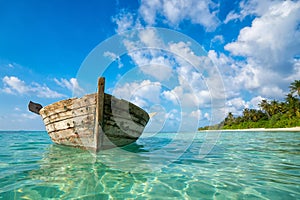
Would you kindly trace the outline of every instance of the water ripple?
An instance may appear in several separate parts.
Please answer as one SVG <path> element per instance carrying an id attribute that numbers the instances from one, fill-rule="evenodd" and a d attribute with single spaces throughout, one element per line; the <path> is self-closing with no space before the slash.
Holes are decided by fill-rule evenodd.
<path id="1" fill-rule="evenodd" d="M 46 132 L 0 132 L 0 139 L 7 142 L 0 144 L 0 199 L 127 199 L 253 199 L 297 199 L 300 195 L 299 189 L 300 181 L 300 146 L 299 133 L 239 132 L 223 132 L 218 143 L 205 158 L 199 158 L 198 154 L 204 139 L 205 134 L 199 132 L 193 141 L 181 140 L 175 140 L 172 134 L 163 134 L 141 139 L 136 143 L 121 149 L 112 149 L 101 152 L 96 155 L 86 151 L 52 144 Z M 190 143 L 188 149 L 184 149 L 189 141 Z"/>

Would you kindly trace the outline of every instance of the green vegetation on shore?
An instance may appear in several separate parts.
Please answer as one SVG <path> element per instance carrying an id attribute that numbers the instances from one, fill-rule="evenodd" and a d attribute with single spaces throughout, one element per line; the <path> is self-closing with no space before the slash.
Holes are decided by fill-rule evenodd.
<path id="1" fill-rule="evenodd" d="M 260 109 L 252 109 L 244 108 L 242 116 L 234 116 L 230 111 L 226 118 L 219 124 L 211 126 L 207 126 L 199 128 L 198 130 L 203 130 L 226 129 L 237 129 L 260 128 L 286 128 L 300 126 L 300 80 L 296 80 L 290 84 L 290 92 L 285 96 L 285 101 L 281 102 L 275 100 L 269 101 L 265 99 L 262 100 L 259 105 Z"/>

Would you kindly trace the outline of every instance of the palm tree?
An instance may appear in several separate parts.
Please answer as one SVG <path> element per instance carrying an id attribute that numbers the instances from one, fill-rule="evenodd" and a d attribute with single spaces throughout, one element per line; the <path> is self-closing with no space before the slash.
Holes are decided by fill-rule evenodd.
<path id="1" fill-rule="evenodd" d="M 251 121 L 256 122 L 260 120 L 262 118 L 263 118 L 264 115 L 262 111 L 261 110 L 251 109 L 249 110 L 250 114 Z"/>
<path id="2" fill-rule="evenodd" d="M 272 100 L 270 106 L 270 115 L 274 115 L 280 112 L 280 107 L 278 101 L 274 100 Z"/>
<path id="3" fill-rule="evenodd" d="M 300 80 L 296 80 L 290 84 L 289 89 L 290 87 L 290 91 L 293 95 L 293 93 L 297 92 L 298 96 L 300 96 Z"/>
<path id="4" fill-rule="evenodd" d="M 298 100 L 297 102 L 297 98 L 295 98 L 291 93 L 287 95 L 286 94 L 287 109 L 290 113 L 291 115 L 289 116 L 294 116 L 296 115 Z"/>
<path id="5" fill-rule="evenodd" d="M 234 118 L 233 114 L 231 113 L 233 112 L 229 112 L 226 118 L 225 119 L 225 124 L 223 125 L 229 125 L 229 126 L 233 124 L 235 119 Z"/>
<path id="6" fill-rule="evenodd" d="M 250 110 L 247 108 L 246 107 L 243 111 L 243 116 L 246 122 L 247 121 L 251 120 Z"/>
<path id="7" fill-rule="evenodd" d="M 259 105 L 262 110 L 266 112 L 264 113 L 266 113 L 268 118 L 270 119 L 271 118 L 270 113 L 270 105 L 266 99 L 263 99 Z"/>

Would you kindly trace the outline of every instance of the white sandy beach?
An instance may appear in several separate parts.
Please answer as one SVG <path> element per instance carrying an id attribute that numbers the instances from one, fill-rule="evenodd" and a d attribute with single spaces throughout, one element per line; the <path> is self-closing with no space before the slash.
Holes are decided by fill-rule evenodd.
<path id="1" fill-rule="evenodd" d="M 241 132 L 250 131 L 267 131 L 280 132 L 284 131 L 295 132 L 300 132 L 300 127 L 293 127 L 291 128 L 258 128 L 242 129 L 227 129 L 221 130 L 223 129 L 219 130 L 205 130 L 208 131 L 220 131 L 224 132 L 229 131 L 243 131 Z"/>

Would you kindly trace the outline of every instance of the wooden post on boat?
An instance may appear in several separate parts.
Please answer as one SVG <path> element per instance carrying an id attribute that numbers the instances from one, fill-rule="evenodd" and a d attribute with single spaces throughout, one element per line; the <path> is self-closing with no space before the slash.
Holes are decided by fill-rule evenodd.
<path id="1" fill-rule="evenodd" d="M 96 98 L 96 110 L 95 129 L 94 137 L 95 145 L 95 151 L 98 152 L 101 148 L 103 144 L 104 134 L 103 130 L 104 120 L 104 93 L 105 83 L 105 79 L 104 77 L 100 77 L 99 79 L 98 77 L 98 88 Z"/>

